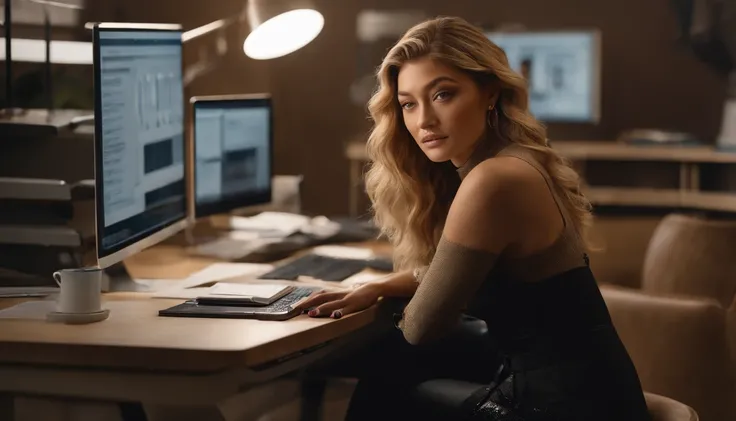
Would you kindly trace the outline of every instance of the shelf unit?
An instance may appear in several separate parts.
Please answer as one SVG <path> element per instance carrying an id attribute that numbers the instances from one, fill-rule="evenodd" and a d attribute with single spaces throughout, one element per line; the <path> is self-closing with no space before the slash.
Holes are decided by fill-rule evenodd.
<path id="1" fill-rule="evenodd" d="M 691 209 L 717 212 L 736 213 L 736 153 L 719 151 L 709 146 L 693 146 L 683 147 L 630 145 L 612 141 L 553 141 L 551 146 L 573 163 L 585 182 L 584 191 L 595 207 L 656 208 L 669 210 L 678 209 Z M 350 215 L 359 214 L 359 203 L 363 192 L 362 177 L 363 165 L 367 159 L 364 141 L 353 141 L 346 144 L 345 155 L 350 162 Z"/>
<path id="2" fill-rule="evenodd" d="M 690 209 L 719 212 L 736 212 L 736 153 L 719 151 L 709 146 L 688 147 L 652 146 L 631 145 L 607 141 L 555 141 L 552 146 L 572 162 L 585 181 L 585 191 L 594 206 L 603 206 L 681 209 Z"/>

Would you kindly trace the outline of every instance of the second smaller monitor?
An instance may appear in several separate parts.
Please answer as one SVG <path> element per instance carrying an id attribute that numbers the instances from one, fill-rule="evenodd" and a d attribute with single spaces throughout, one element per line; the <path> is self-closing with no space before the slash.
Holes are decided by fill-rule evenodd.
<path id="1" fill-rule="evenodd" d="M 192 144 L 194 217 L 199 218 L 221 213 L 227 213 L 239 208 L 267 203 L 271 201 L 272 189 L 272 153 L 273 140 L 272 117 L 272 101 L 269 94 L 259 95 L 217 96 L 198 97 L 192 98 L 193 116 Z"/>

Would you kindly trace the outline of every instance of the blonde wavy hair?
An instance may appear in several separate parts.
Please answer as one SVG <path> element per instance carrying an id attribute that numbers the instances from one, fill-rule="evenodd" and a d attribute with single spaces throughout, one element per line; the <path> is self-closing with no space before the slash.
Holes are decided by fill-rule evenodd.
<path id="1" fill-rule="evenodd" d="M 590 202 L 581 194 L 579 176 L 557 152 L 548 146 L 545 127 L 529 113 L 527 86 L 525 79 L 510 68 L 505 53 L 488 39 L 480 30 L 462 19 L 453 17 L 440 17 L 419 24 L 409 30 L 387 54 L 377 73 L 378 87 L 368 104 L 368 109 L 374 124 L 367 142 L 369 166 L 366 176 L 366 190 L 371 201 L 374 221 L 393 245 L 396 270 L 417 268 L 429 264 L 435 252 L 449 208 L 460 181 L 452 163 L 434 163 L 427 158 L 412 138 L 404 123 L 397 95 L 397 77 L 402 64 L 415 59 L 428 56 L 467 73 L 481 86 L 492 83 L 500 89 L 497 103 L 498 123 L 494 125 L 500 141 L 513 142 L 531 150 L 553 180 L 576 229 L 583 239 L 590 220 Z"/>

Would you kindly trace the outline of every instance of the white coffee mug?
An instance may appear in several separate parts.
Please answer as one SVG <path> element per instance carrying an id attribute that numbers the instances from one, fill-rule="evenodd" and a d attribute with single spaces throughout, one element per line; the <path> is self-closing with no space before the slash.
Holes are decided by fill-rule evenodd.
<path id="1" fill-rule="evenodd" d="M 102 271 L 98 268 L 72 268 L 70 269 L 62 269 L 54 273 L 53 276 L 60 288 L 57 306 L 60 313 L 76 313 L 74 314 L 101 312 L 101 287 Z"/>

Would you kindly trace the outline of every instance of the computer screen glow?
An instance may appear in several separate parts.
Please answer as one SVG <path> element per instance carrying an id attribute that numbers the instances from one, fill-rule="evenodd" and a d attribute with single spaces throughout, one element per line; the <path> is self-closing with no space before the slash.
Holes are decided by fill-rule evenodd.
<path id="1" fill-rule="evenodd" d="M 196 102 L 194 106 L 195 196 L 197 208 L 212 204 L 231 202 L 233 207 L 246 204 L 249 197 L 253 203 L 270 199 L 271 183 L 271 109 L 268 100 L 256 99 L 257 100 L 211 101 Z M 262 199 L 256 199 L 260 196 L 269 196 Z"/>
<path id="2" fill-rule="evenodd" d="M 599 120 L 599 42 L 597 32 L 496 32 L 486 33 L 487 37 L 505 51 L 511 67 L 527 79 L 529 88 L 529 105 L 531 113 L 537 118 L 546 122 L 569 122 L 594 123 Z"/>
<path id="3" fill-rule="evenodd" d="M 181 31 L 172 31 L 100 29 L 99 34 L 98 117 L 98 157 L 101 161 L 98 167 L 103 204 L 102 221 L 98 221 L 100 255 L 109 254 L 161 229 L 186 216 L 182 64 Z"/>

